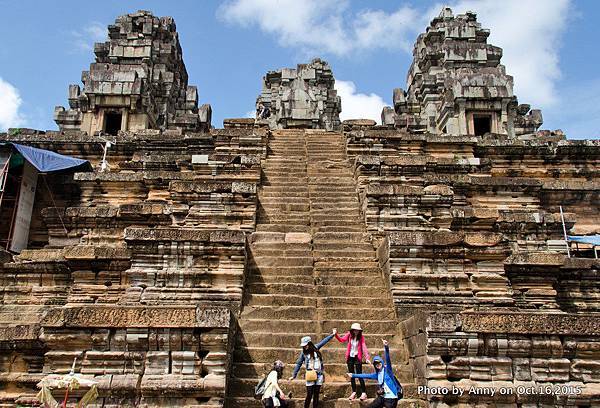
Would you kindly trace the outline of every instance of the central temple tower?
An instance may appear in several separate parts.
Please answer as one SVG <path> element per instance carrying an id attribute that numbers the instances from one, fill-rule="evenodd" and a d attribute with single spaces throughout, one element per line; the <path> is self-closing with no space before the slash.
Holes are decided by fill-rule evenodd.
<path id="1" fill-rule="evenodd" d="M 334 88 L 335 80 L 331 69 L 327 62 L 320 59 L 314 59 L 308 64 L 299 64 L 296 69 L 286 68 L 275 71 L 269 71 L 263 78 L 262 92 L 257 99 L 257 113 L 260 117 L 261 110 L 266 109 L 269 114 L 261 117 L 268 120 L 271 129 L 300 128 L 306 128 L 332 130 L 339 130 L 341 123 L 339 117 L 341 110 L 341 100 Z"/>

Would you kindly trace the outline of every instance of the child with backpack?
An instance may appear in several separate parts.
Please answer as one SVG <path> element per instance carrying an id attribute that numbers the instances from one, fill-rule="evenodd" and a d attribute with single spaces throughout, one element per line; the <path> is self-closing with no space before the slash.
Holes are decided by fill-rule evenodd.
<path id="1" fill-rule="evenodd" d="M 398 404 L 399 399 L 401 399 L 403 394 L 402 386 L 396 378 L 393 372 L 388 343 L 386 340 L 383 340 L 385 354 L 385 364 L 379 356 L 374 357 L 373 364 L 376 372 L 369 374 L 359 374 L 349 373 L 347 374 L 350 379 L 355 378 L 372 379 L 377 380 L 379 387 L 377 392 L 378 396 L 367 408 L 396 408 Z"/>
<path id="2" fill-rule="evenodd" d="M 342 343 L 347 343 L 347 348 L 345 356 L 349 373 L 361 374 L 363 361 L 370 365 L 370 356 L 363 333 L 363 331 L 359 323 L 353 323 L 349 331 L 341 337 L 336 333 L 335 334 L 336 339 Z M 359 400 L 363 401 L 367 399 L 366 389 L 364 379 L 359 378 L 361 395 Z M 352 377 L 351 381 L 352 393 L 349 398 L 349 400 L 355 400 L 357 393 L 356 379 Z"/>
<path id="3" fill-rule="evenodd" d="M 278 360 L 274 362 L 273 367 L 269 374 L 259 383 L 255 389 L 255 397 L 260 398 L 263 406 L 267 408 L 277 407 L 288 408 L 288 402 L 278 383 L 279 379 L 281 379 L 285 365 L 282 361 Z"/>
<path id="4" fill-rule="evenodd" d="M 326 337 L 315 346 L 312 341 L 310 336 L 306 336 L 301 339 L 301 344 L 302 350 L 298 358 L 292 375 L 289 380 L 295 379 L 303 364 L 305 365 L 306 374 L 305 375 L 307 393 L 304 404 L 304 408 L 309 408 L 312 400 L 313 404 L 313 408 L 317 408 L 319 404 L 319 399 L 321 387 L 324 382 L 324 367 L 322 355 L 320 349 L 328 343 L 336 333 L 334 329 L 334 333 Z"/>

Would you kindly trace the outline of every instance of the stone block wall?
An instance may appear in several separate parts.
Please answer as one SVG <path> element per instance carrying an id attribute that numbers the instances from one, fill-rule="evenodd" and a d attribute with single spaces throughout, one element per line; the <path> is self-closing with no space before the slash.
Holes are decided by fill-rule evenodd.
<path id="1" fill-rule="evenodd" d="M 539 313 L 497 312 L 477 312 L 417 314 L 402 322 L 403 335 L 415 368 L 418 383 L 417 392 L 426 397 L 432 406 L 480 405 L 497 406 L 594 406 L 600 403 L 600 343 L 598 339 L 598 316 L 588 314 L 568 315 L 557 313 Z"/>
<path id="2" fill-rule="evenodd" d="M 38 189 L 30 247 L 0 266 L 0 387 L 0 400 L 5 407 L 34 402 L 38 381 L 68 372 L 77 357 L 76 373 L 99 382 L 99 406 L 223 406 L 235 333 L 235 316 L 241 305 L 246 259 L 246 233 L 254 231 L 261 157 L 265 154 L 266 129 L 220 129 L 209 133 L 192 133 L 179 130 L 124 132 L 111 139 L 106 169 L 101 171 L 104 139 L 81 132 L 21 132 L 17 135 L 0 134 L 0 139 L 19 142 L 91 160 L 94 171 L 47 177 L 47 187 Z"/>
<path id="3" fill-rule="evenodd" d="M 577 258 L 567 258 L 559 206 L 563 206 L 567 230 L 573 233 L 599 233 L 596 175 L 600 145 L 597 141 L 568 141 L 552 135 L 526 140 L 498 135 L 483 137 L 462 137 L 421 135 L 375 126 L 358 128 L 349 126 L 345 132 L 349 157 L 354 161 L 355 177 L 358 181 L 362 215 L 369 231 L 381 237 L 378 257 L 388 279 L 414 365 L 421 396 L 433 406 L 472 406 L 483 404 L 499 406 L 593 406 L 599 401 L 597 339 L 600 317 L 597 313 L 600 290 L 598 275 L 600 263 L 588 252 L 580 252 Z M 466 389 L 463 394 L 440 394 L 436 391 Z"/>

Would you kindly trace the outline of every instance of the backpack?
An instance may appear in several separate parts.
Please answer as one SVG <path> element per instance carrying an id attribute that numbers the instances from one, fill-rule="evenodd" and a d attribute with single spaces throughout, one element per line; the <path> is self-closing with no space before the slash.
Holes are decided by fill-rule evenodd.
<path id="1" fill-rule="evenodd" d="M 394 374 L 394 377 L 393 377 L 396 384 L 398 390 L 398 394 L 397 395 L 399 400 L 403 398 L 403 388 L 401 384 Z"/>
<path id="2" fill-rule="evenodd" d="M 266 390 L 266 386 L 268 374 L 255 386 L 254 394 L 254 398 L 258 400 L 261 400 Z"/>

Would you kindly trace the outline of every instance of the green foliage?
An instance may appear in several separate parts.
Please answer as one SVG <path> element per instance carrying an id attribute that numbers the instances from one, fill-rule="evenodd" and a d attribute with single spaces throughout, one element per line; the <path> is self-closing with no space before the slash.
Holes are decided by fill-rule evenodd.
<path id="1" fill-rule="evenodd" d="M 12 128 L 10 129 L 9 130 L 9 135 L 12 136 L 16 136 L 20 134 L 21 133 L 21 129 L 19 128 Z"/>

